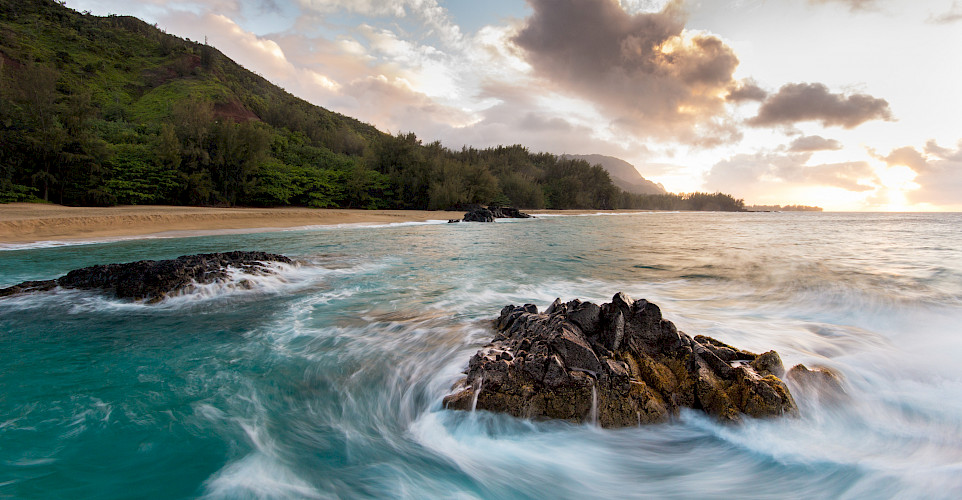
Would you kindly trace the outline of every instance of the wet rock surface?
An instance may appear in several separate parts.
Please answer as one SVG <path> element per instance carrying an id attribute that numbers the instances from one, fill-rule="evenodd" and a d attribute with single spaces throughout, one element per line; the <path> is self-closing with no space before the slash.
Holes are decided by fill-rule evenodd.
<path id="1" fill-rule="evenodd" d="M 562 419 L 574 422 L 594 422 L 603 427 L 621 427 L 666 421 L 684 407 L 698 409 L 726 421 L 737 421 L 744 415 L 760 418 L 797 414 L 797 405 L 781 377 L 786 373 L 779 355 L 774 351 L 758 354 L 742 350 L 710 337 L 679 332 L 673 323 L 662 318 L 660 307 L 646 300 L 634 300 L 621 292 L 602 305 L 574 300 L 563 304 L 559 299 L 542 313 L 534 305 L 506 306 L 495 323 L 497 337 L 471 357 L 465 376 L 444 400 L 445 408 L 463 410 L 481 409 L 535 419 Z M 795 366 L 790 375 L 821 380 L 828 376 Z"/>
<path id="2" fill-rule="evenodd" d="M 495 218 L 493 213 L 486 208 L 476 208 L 466 213 L 462 221 L 469 222 L 494 222 Z"/>
<path id="3" fill-rule="evenodd" d="M 293 264 L 292 260 L 285 256 L 272 253 L 235 251 L 231 252 L 190 255 L 168 260 L 153 261 L 149 260 L 117 264 L 98 265 L 71 271 L 64 276 L 54 280 L 25 282 L 0 290 L 0 297 L 18 294 L 51 290 L 55 288 L 101 290 L 120 298 L 157 302 L 170 295 L 185 291 L 199 284 L 206 284 L 230 280 L 229 268 L 237 269 L 249 274 L 268 274 L 272 272 L 264 263 L 271 262 Z"/>
<path id="4" fill-rule="evenodd" d="M 534 218 L 534 216 L 522 212 L 516 208 L 504 207 L 492 207 L 487 208 L 481 207 L 474 208 L 465 214 L 463 220 L 466 222 L 493 222 L 498 218 Z"/>

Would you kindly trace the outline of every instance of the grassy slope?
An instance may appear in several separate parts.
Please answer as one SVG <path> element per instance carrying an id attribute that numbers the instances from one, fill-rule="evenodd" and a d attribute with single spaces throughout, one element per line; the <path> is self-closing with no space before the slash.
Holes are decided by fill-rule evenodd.
<path id="1" fill-rule="evenodd" d="M 172 36 L 136 18 L 125 16 L 100 17 L 78 13 L 50 0 L 0 0 L 0 51 L 6 60 L 4 71 L 16 71 L 22 64 L 30 62 L 54 65 L 61 71 L 60 85 L 65 90 L 84 89 L 90 93 L 92 103 L 109 119 L 119 112 L 129 121 L 158 123 L 170 116 L 172 103 L 192 96 L 209 100 L 215 104 L 215 113 L 236 118 L 259 118 L 279 127 L 282 120 L 272 120 L 267 106 L 281 104 L 296 109 L 309 122 L 331 130 L 346 128 L 366 138 L 374 138 L 382 134 L 372 126 L 311 104 L 290 94 L 237 64 L 212 47 Z M 203 65 L 206 50 L 210 61 Z"/>

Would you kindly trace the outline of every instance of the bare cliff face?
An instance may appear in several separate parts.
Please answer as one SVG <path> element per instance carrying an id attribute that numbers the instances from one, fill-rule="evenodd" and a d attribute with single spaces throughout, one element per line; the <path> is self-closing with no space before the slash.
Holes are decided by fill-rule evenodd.
<path id="1" fill-rule="evenodd" d="M 619 293 L 602 306 L 577 300 L 562 304 L 558 299 L 541 314 L 534 305 L 504 307 L 496 323 L 497 336 L 470 359 L 466 375 L 443 401 L 446 408 L 462 410 L 482 409 L 535 419 L 562 419 L 574 422 L 594 422 L 603 427 L 620 427 L 665 421 L 684 407 L 698 409 L 726 421 L 737 421 L 744 415 L 759 418 L 798 414 L 794 399 L 780 377 L 786 374 L 780 358 L 773 350 L 763 354 L 747 352 L 705 336 L 691 337 L 663 318 L 657 305 Z M 800 365 L 792 370 L 807 370 Z"/>

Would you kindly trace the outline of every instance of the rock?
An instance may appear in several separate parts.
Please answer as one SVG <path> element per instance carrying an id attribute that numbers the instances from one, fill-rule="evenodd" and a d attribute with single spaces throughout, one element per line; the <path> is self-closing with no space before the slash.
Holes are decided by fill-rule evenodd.
<path id="1" fill-rule="evenodd" d="M 450 219 L 446 222 L 451 223 L 458 223 L 462 221 L 458 219 L 457 219 Z"/>
<path id="2" fill-rule="evenodd" d="M 98 265 L 71 271 L 66 275 L 55 280 L 25 282 L 15 286 L 0 290 L 0 297 L 15 294 L 51 290 L 57 287 L 72 289 L 102 290 L 120 298 L 157 302 L 170 295 L 185 291 L 196 285 L 229 281 L 228 268 L 240 269 L 249 274 L 266 274 L 271 272 L 264 262 L 278 262 L 292 264 L 292 260 L 282 255 L 259 252 L 236 252 L 191 255 L 169 260 L 153 261 L 149 260 L 118 264 Z"/>
<path id="3" fill-rule="evenodd" d="M 785 377 L 800 393 L 800 398 L 807 398 L 828 403 L 839 402 L 845 395 L 840 376 L 829 368 L 823 367 L 817 367 L 811 370 L 802 364 L 797 364 L 788 371 Z"/>
<path id="4" fill-rule="evenodd" d="M 495 218 L 535 218 L 529 214 L 523 213 L 519 209 L 507 207 L 494 207 L 492 206 L 487 208 L 493 213 Z"/>
<path id="5" fill-rule="evenodd" d="M 494 222 L 495 218 L 493 213 L 489 210 L 485 208 L 477 208 L 465 214 L 463 220 L 466 222 Z"/>
<path id="6" fill-rule="evenodd" d="M 770 374 L 780 378 L 785 375 L 785 370 L 780 357 L 775 351 L 768 351 L 754 359 L 750 364 L 759 374 L 765 375 Z"/>
<path id="7" fill-rule="evenodd" d="M 634 300 L 621 292 L 603 306 L 577 300 L 565 303 L 558 299 L 540 314 L 534 305 L 506 306 L 494 323 L 497 331 L 495 339 L 471 357 L 464 378 L 444 400 L 445 408 L 471 410 L 475 387 L 470 381 L 483 380 L 475 408 L 535 419 L 559 419 L 585 423 L 595 411 L 600 426 L 621 427 L 668 420 L 683 407 L 697 408 L 722 420 L 735 421 L 746 415 L 757 418 L 797 414 L 797 407 L 786 385 L 778 377 L 782 364 L 774 350 L 760 355 L 741 350 L 709 337 L 690 337 L 663 318 L 659 307 L 645 300 Z"/>
<path id="8" fill-rule="evenodd" d="M 497 218 L 534 218 L 530 214 L 526 214 L 515 208 L 501 207 L 496 207 L 492 206 L 487 208 L 479 207 L 475 207 L 465 214 L 463 220 L 466 222 L 493 222 Z"/>
<path id="9" fill-rule="evenodd" d="M 0 290 L 0 297 L 26 293 L 48 291 L 56 288 L 57 284 L 56 280 L 48 280 L 44 281 L 28 281 L 6 288 Z"/>

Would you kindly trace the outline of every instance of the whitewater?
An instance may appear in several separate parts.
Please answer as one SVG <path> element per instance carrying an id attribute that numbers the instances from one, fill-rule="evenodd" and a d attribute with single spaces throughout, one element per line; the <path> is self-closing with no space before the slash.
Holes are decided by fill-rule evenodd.
<path id="1" fill-rule="evenodd" d="M 0 287 L 56 277 L 83 266 L 231 250 L 255 250 L 288 255 L 297 265 L 273 264 L 276 273 L 202 286 L 155 304 L 131 303 L 85 291 L 63 290 L 0 299 L 0 498 L 842 498 L 962 498 L 962 214 L 766 213 L 651 213 L 567 216 L 479 223 L 323 227 L 253 233 L 10 246 L 0 252 Z M 669 423 L 612 430 L 563 422 L 522 420 L 499 414 L 443 410 L 441 400 L 461 376 L 471 355 L 495 336 L 491 322 L 505 305 L 532 303 L 543 309 L 556 298 L 607 302 L 618 291 L 657 303 L 666 318 L 691 335 L 704 334 L 753 352 L 778 351 L 787 367 L 799 363 L 830 368 L 841 375 L 846 395 L 835 399 L 791 385 L 801 416 L 724 425 L 697 411 L 685 411 Z"/>

